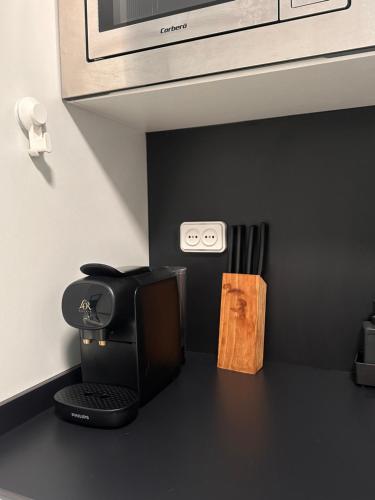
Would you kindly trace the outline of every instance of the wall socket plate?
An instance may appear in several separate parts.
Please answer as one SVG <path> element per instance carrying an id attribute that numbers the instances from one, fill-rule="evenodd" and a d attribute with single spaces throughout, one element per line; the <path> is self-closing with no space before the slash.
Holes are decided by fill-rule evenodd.
<path id="1" fill-rule="evenodd" d="M 225 222 L 219 221 L 202 221 L 198 222 L 185 222 L 180 225 L 180 247 L 183 252 L 204 253 L 223 253 L 227 247 L 227 227 Z"/>

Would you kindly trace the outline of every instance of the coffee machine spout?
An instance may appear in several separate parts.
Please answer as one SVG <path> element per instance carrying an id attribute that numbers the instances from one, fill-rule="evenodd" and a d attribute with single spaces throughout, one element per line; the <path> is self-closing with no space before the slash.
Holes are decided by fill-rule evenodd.
<path id="1" fill-rule="evenodd" d="M 107 344 L 107 330 L 102 328 L 102 329 L 93 330 L 81 329 L 79 331 L 80 336 L 81 340 L 84 345 L 88 345 L 92 344 L 93 341 L 97 341 L 99 346 L 104 348 Z"/>

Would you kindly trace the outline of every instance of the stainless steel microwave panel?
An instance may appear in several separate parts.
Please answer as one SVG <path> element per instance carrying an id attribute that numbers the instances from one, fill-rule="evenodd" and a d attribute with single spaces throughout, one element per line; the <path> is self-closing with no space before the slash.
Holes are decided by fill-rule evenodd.
<path id="1" fill-rule="evenodd" d="M 350 8 L 350 0 L 280 0 L 280 19 L 282 20 L 298 18 L 298 17 L 315 15 L 325 13 L 336 10 Z"/>
<path id="2" fill-rule="evenodd" d="M 210 36 L 220 33 L 258 26 L 279 21 L 279 0 L 146 0 L 87 0 L 87 8 L 88 56 L 90 60 L 143 50 L 183 41 Z M 180 12 L 175 8 L 182 5 L 188 10 Z M 168 7 L 172 15 L 167 15 L 168 10 L 162 6 Z"/>
<path id="3" fill-rule="evenodd" d="M 59 0 L 60 49 L 63 98 L 69 99 L 181 80 L 296 60 L 375 48 L 375 0 L 323 0 L 319 2 L 308 0 L 282 0 L 278 1 L 256 0 L 191 0 L 143 0 L 146 6 L 153 3 L 166 6 L 160 17 L 152 18 L 152 12 L 133 9 L 118 10 L 123 0 L 78 0 Z M 219 35 L 216 31 L 236 25 L 243 26 L 253 23 L 248 28 Z M 100 7 L 103 3 L 117 8 L 106 17 L 99 18 Z M 188 11 L 170 15 L 170 4 L 190 6 Z M 159 31 L 178 24 L 182 20 L 189 27 L 163 33 Z M 188 29 L 199 30 L 193 32 L 214 35 L 190 39 Z M 234 10 L 223 28 L 224 17 L 220 13 L 229 8 Z M 101 42 L 94 48 L 91 30 L 98 41 L 104 34 L 106 42 Z M 150 35 L 150 22 L 158 25 L 159 32 Z M 274 22 L 276 5 L 280 7 L 280 18 Z M 160 37 L 156 47 L 151 48 L 153 36 Z M 129 4 L 139 5 L 139 0 L 129 0 Z M 143 46 L 142 51 L 130 50 Z M 197 28 L 191 19 L 197 19 Z M 96 59 L 99 53 L 104 59 Z M 145 12 L 148 21 L 143 21 Z"/>

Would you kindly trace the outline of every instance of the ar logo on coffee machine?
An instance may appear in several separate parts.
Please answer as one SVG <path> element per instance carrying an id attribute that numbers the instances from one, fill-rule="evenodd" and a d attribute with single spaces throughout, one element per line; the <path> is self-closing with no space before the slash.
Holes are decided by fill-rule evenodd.
<path id="1" fill-rule="evenodd" d="M 85 323 L 91 323 L 100 324 L 100 319 L 96 310 L 97 305 L 102 295 L 98 294 L 90 296 L 90 300 L 86 299 L 82 299 L 81 303 L 79 307 L 78 311 L 83 314 L 83 318 L 82 318 Z"/>
<path id="2" fill-rule="evenodd" d="M 79 309 L 79 313 L 83 313 L 83 321 L 85 322 L 90 320 L 91 318 L 91 313 L 92 311 L 90 301 L 86 299 L 83 299 L 81 302 Z"/>
<path id="3" fill-rule="evenodd" d="M 83 299 L 80 305 L 79 310 L 79 311 L 84 313 L 90 311 L 91 311 L 91 307 L 90 303 L 87 299 Z"/>

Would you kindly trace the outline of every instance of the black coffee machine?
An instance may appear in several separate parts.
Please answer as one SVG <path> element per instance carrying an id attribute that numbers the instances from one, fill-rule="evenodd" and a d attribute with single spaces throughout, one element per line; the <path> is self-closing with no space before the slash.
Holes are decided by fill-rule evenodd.
<path id="1" fill-rule="evenodd" d="M 54 399 L 57 414 L 64 419 L 88 426 L 103 427 L 117 427 L 127 424 L 135 418 L 139 407 L 151 399 L 178 375 L 183 358 L 179 298 L 176 274 L 167 268 L 152 269 L 148 267 L 128 268 L 115 268 L 101 264 L 86 264 L 80 268 L 87 277 L 74 282 L 65 290 L 62 301 L 62 312 L 67 323 L 79 330 L 81 341 L 81 355 L 82 383 L 66 387 L 55 394 Z"/>

